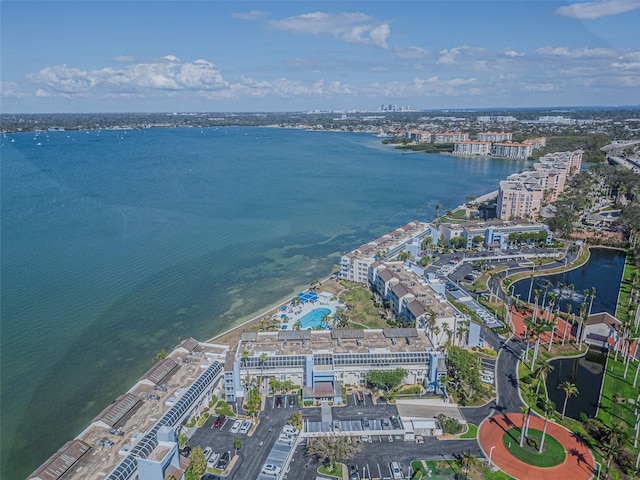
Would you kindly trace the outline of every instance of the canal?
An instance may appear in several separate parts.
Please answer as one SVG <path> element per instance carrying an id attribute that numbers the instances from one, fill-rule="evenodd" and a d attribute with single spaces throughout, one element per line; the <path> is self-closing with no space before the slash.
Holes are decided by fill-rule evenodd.
<path id="1" fill-rule="evenodd" d="M 531 279 L 523 279 L 514 284 L 514 295 L 519 295 L 521 300 L 527 301 L 531 291 L 531 303 L 535 297 L 533 293 L 537 288 L 540 292 L 540 303 L 544 294 L 545 285 L 549 285 L 547 291 L 560 295 L 560 308 L 562 312 L 566 312 L 568 303 L 572 305 L 572 312 L 577 314 L 583 301 L 590 304 L 592 288 L 595 287 L 595 293 L 591 313 L 607 312 L 614 315 L 625 261 L 625 252 L 616 249 L 592 248 L 589 260 L 585 265 L 570 271 L 553 275 L 535 277 L 531 286 Z M 588 290 L 588 294 L 585 300 L 584 290 Z M 559 285 L 563 285 L 561 293 Z M 573 285 L 573 290 L 568 286 Z"/>
<path id="2" fill-rule="evenodd" d="M 625 262 L 625 253 L 619 250 L 602 248 L 592 248 L 589 260 L 585 265 L 567 272 L 533 278 L 533 285 L 530 279 L 524 279 L 514 283 L 514 294 L 527 301 L 531 291 L 531 303 L 534 296 L 533 291 L 537 289 L 541 292 L 539 300 L 541 304 L 546 285 L 548 291 L 559 295 L 560 309 L 565 313 L 570 303 L 573 314 L 579 314 L 581 303 L 586 302 L 587 308 L 591 300 L 592 290 L 595 286 L 595 295 L 591 309 L 592 313 L 608 312 L 614 316 Z M 558 359 L 551 362 L 555 369 L 548 374 L 546 382 L 549 399 L 555 403 L 557 411 L 561 412 L 565 397 L 564 392 L 557 387 L 566 381 L 575 383 L 580 395 L 568 398 L 566 415 L 572 418 L 579 419 L 581 412 L 593 418 L 596 413 L 605 365 L 606 354 L 596 349 L 590 349 L 587 355 L 580 358 Z"/>
<path id="3" fill-rule="evenodd" d="M 579 394 L 568 399 L 566 411 L 566 416 L 576 419 L 580 419 L 580 414 L 584 413 L 591 418 L 595 417 L 599 399 L 600 387 L 603 379 L 606 355 L 595 349 L 590 349 L 586 355 L 580 358 L 558 359 L 551 362 L 555 369 L 548 374 L 546 382 L 549 399 L 555 403 L 557 412 L 562 412 L 565 395 L 563 391 L 557 387 L 566 381 L 573 383 L 577 386 Z"/>

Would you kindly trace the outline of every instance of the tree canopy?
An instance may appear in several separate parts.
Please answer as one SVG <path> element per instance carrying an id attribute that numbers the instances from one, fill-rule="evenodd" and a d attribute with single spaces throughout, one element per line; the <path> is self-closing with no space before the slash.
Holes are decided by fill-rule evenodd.
<path id="1" fill-rule="evenodd" d="M 366 376 L 366 382 L 371 385 L 380 388 L 386 388 L 389 390 L 393 390 L 400 386 L 403 380 L 407 375 L 407 370 L 400 368 L 393 370 L 370 370 Z"/>
<path id="2" fill-rule="evenodd" d="M 307 453 L 318 457 L 323 462 L 328 462 L 331 471 L 337 463 L 353 457 L 362 450 L 362 444 L 353 440 L 349 437 L 345 436 L 341 436 L 331 433 L 318 437 L 313 437 L 308 439 L 307 448 Z"/>

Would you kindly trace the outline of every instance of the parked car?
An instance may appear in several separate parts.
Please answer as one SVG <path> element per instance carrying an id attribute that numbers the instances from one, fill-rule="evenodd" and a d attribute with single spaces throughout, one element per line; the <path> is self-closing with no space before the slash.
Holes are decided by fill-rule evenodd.
<path id="1" fill-rule="evenodd" d="M 226 415 L 222 414 L 220 415 L 219 415 L 215 421 L 214 426 L 214 428 L 221 428 L 223 425 L 226 419 Z"/>
<path id="2" fill-rule="evenodd" d="M 112 428 L 110 429 L 109 430 L 109 434 L 115 435 L 118 436 L 123 436 L 125 432 L 123 430 L 119 429 Z"/>
<path id="3" fill-rule="evenodd" d="M 399 430 L 403 428 L 402 427 L 400 420 L 395 417 L 390 417 L 391 424 L 393 429 L 395 430 Z"/>
<path id="4" fill-rule="evenodd" d="M 204 457 L 208 460 L 211 456 L 213 452 L 212 448 L 211 447 L 207 447 L 203 450 Z"/>
<path id="5" fill-rule="evenodd" d="M 216 465 L 220 457 L 220 454 L 217 453 L 213 453 L 209 459 L 207 461 L 207 468 L 215 468 Z"/>
<path id="6" fill-rule="evenodd" d="M 363 430 L 370 430 L 371 428 L 370 423 L 367 417 L 363 417 L 361 420 Z"/>
<path id="7" fill-rule="evenodd" d="M 299 430 L 295 427 L 292 425 L 285 425 L 282 429 L 283 432 L 288 434 L 297 435 L 299 432 Z"/>
<path id="8" fill-rule="evenodd" d="M 279 475 L 281 471 L 281 467 L 271 464 L 265 464 L 262 469 L 262 473 L 275 476 Z"/>
<path id="9" fill-rule="evenodd" d="M 243 420 L 236 420 L 230 430 L 230 433 L 237 433 L 239 432 L 243 422 L 241 421 Z"/>
<path id="10" fill-rule="evenodd" d="M 225 470 L 228 465 L 230 456 L 229 457 L 229 452 L 224 452 L 220 457 L 218 461 L 217 460 L 216 468 L 217 468 L 221 470 Z"/>
<path id="11" fill-rule="evenodd" d="M 403 474 L 398 462 L 392 462 L 391 465 L 391 471 L 393 479 L 401 479 L 403 478 Z"/>
<path id="12" fill-rule="evenodd" d="M 190 456 L 192 449 L 191 447 L 187 446 L 185 446 L 180 452 L 180 454 L 186 458 L 187 458 Z"/>
<path id="13" fill-rule="evenodd" d="M 297 403 L 297 396 L 295 395 L 289 395 L 288 398 L 288 405 L 291 406 L 295 406 Z"/>
<path id="14" fill-rule="evenodd" d="M 239 432 L 243 434 L 249 433 L 248 432 L 252 425 L 252 422 L 248 420 L 244 420 L 242 423 L 242 425 Z"/>
<path id="15" fill-rule="evenodd" d="M 283 433 L 279 435 L 278 440 L 281 443 L 289 444 L 293 443 L 295 439 L 293 435 L 287 433 Z"/>
<path id="16" fill-rule="evenodd" d="M 283 397 L 279 395 L 275 397 L 275 407 L 278 408 L 282 407 L 282 402 L 283 404 L 282 398 Z"/>

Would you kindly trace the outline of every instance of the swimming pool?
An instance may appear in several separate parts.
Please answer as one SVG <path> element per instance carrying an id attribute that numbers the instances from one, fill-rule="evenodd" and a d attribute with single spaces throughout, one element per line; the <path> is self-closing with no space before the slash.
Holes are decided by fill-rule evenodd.
<path id="1" fill-rule="evenodd" d="M 322 319 L 324 315 L 331 315 L 331 310 L 324 308 L 317 308 L 300 318 L 301 329 L 305 329 L 322 328 Z"/>

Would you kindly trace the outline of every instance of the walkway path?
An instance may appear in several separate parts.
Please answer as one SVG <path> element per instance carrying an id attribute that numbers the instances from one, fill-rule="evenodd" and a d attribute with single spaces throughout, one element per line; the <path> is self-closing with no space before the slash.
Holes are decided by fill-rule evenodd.
<path id="1" fill-rule="evenodd" d="M 564 462 L 554 467 L 535 467 L 517 459 L 509 453 L 503 442 L 503 436 L 505 432 L 514 427 L 521 427 L 524 415 L 513 413 L 509 414 L 499 414 L 484 421 L 479 428 L 478 441 L 487 458 L 491 452 L 492 463 L 509 475 L 519 480 L 563 479 L 568 480 L 589 480 L 595 472 L 595 460 L 586 445 L 570 431 L 550 421 L 547 425 L 547 435 L 550 435 L 563 445 L 567 453 Z M 529 427 L 542 431 L 544 422 L 542 418 L 535 416 L 531 416 Z"/>

